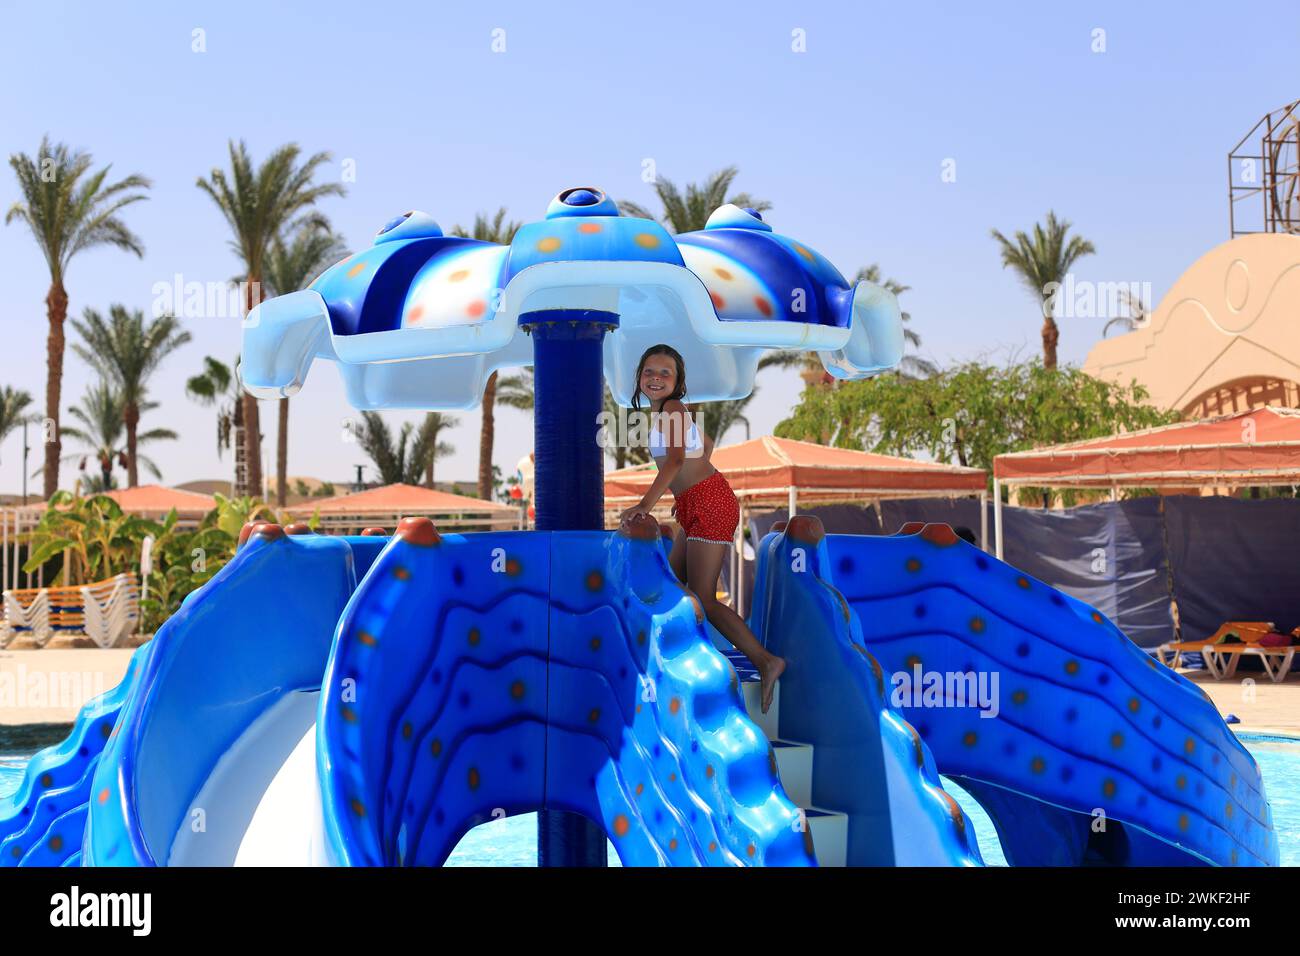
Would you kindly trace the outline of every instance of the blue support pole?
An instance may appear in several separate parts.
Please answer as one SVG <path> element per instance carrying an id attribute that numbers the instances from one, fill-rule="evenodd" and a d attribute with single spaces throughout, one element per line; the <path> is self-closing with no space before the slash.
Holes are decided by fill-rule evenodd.
<path id="1" fill-rule="evenodd" d="M 594 310 L 547 310 L 522 314 L 519 326 L 531 332 L 534 347 L 535 421 L 535 505 L 537 530 L 601 530 L 603 526 L 603 459 L 597 439 L 603 400 L 602 343 L 605 332 L 617 327 L 617 314 Z M 543 809 L 538 815 L 538 860 L 541 867 L 602 867 L 607 865 L 607 839 L 604 830 L 579 813 Z"/>

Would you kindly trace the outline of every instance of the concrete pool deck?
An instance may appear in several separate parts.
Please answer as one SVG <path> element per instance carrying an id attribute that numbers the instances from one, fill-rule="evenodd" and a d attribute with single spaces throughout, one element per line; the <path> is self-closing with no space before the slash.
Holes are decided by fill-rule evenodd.
<path id="1" fill-rule="evenodd" d="M 106 649 L 80 648 L 0 651 L 0 726 L 71 723 L 84 702 L 118 685 L 126 670 L 134 647 Z M 1229 681 L 1214 681 L 1205 670 L 1184 670 L 1179 671 L 1206 691 L 1222 714 L 1235 714 L 1242 722 L 1231 726 L 1238 731 L 1300 736 L 1300 672 L 1291 674 L 1283 683 L 1271 683 L 1264 674 L 1240 675 Z"/>

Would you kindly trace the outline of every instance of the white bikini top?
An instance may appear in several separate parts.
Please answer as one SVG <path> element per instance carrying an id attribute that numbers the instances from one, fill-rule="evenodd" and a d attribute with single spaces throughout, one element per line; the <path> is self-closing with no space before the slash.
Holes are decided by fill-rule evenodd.
<path id="1" fill-rule="evenodd" d="M 692 421 L 686 435 L 685 454 L 692 457 L 701 453 L 704 447 L 702 438 L 696 424 Z M 668 447 L 663 434 L 658 429 L 649 431 L 648 440 L 648 448 L 652 457 L 657 458 L 666 457 Z"/>

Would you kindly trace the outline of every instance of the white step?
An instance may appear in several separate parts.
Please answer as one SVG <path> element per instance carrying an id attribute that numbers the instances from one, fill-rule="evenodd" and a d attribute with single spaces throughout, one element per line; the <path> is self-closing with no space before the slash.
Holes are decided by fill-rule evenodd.
<path id="1" fill-rule="evenodd" d="M 760 728 L 773 746 L 782 787 L 790 800 L 804 811 L 806 824 L 811 832 L 819 865 L 825 867 L 842 867 L 846 865 L 847 849 L 847 815 L 815 807 L 812 801 L 812 779 L 815 748 L 811 745 L 781 739 L 779 732 L 780 686 L 778 681 L 771 706 L 766 714 L 761 713 L 761 684 L 755 681 L 745 681 L 740 685 L 749 716 Z"/>

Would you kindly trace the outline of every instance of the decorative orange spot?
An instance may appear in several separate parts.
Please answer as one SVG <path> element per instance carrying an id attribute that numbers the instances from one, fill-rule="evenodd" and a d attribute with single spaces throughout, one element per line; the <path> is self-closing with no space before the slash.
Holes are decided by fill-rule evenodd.
<path id="1" fill-rule="evenodd" d="M 731 281 L 733 277 L 732 273 L 727 269 L 720 267 L 715 267 L 713 271 L 720 278 L 726 281 Z"/>
<path id="2" fill-rule="evenodd" d="M 1097 611 L 1093 611 L 1091 615 L 1092 620 L 1097 623 L 1103 623 L 1103 618 L 1101 614 Z"/>
<path id="3" fill-rule="evenodd" d="M 486 311 L 486 302 L 483 300 L 475 300 L 466 307 L 466 312 L 469 316 L 477 318 L 483 315 Z"/>
<path id="4" fill-rule="evenodd" d="M 1140 702 L 1138 698 L 1134 697 L 1129 700 L 1128 705 L 1130 712 L 1136 713 L 1140 708 Z"/>
<path id="5" fill-rule="evenodd" d="M 61 851 L 63 844 L 62 836 L 56 835 L 50 838 L 49 843 L 50 849 L 56 852 Z"/>
<path id="6" fill-rule="evenodd" d="M 1040 774 L 1044 772 L 1046 766 L 1045 761 L 1042 757 L 1034 757 L 1031 762 L 1031 771 L 1036 774 Z"/>
<path id="7" fill-rule="evenodd" d="M 1076 660 L 1068 660 L 1065 665 L 1064 668 L 1067 674 L 1076 675 L 1080 669 L 1080 663 Z"/>
<path id="8" fill-rule="evenodd" d="M 358 262 L 347 271 L 346 276 L 350 279 L 357 277 L 366 267 L 366 262 Z"/>
<path id="9" fill-rule="evenodd" d="M 469 270 L 465 269 L 458 269 L 449 274 L 448 281 L 452 283 L 457 283 L 462 281 L 470 275 Z"/>
<path id="10" fill-rule="evenodd" d="M 711 765 L 706 765 L 706 769 L 705 773 L 707 779 L 711 779 L 714 777 L 715 773 L 714 767 L 710 764 Z"/>
<path id="11" fill-rule="evenodd" d="M 676 715 L 681 708 L 681 703 L 680 698 L 674 697 L 670 700 L 669 709 L 671 714 Z"/>
<path id="12" fill-rule="evenodd" d="M 589 722 L 594 723 L 599 721 L 601 714 L 599 708 L 592 708 L 589 713 L 588 718 Z"/>
<path id="13" fill-rule="evenodd" d="M 1110 743 L 1113 748 L 1118 749 L 1122 747 L 1124 742 L 1123 734 L 1117 731 L 1112 734 L 1110 738 Z"/>
<path id="14" fill-rule="evenodd" d="M 1231 819 L 1234 814 L 1234 808 L 1233 803 L 1229 802 L 1225 804 L 1225 814 L 1226 818 Z"/>
<path id="15" fill-rule="evenodd" d="M 364 631 L 359 631 L 357 636 L 360 643 L 366 646 L 375 646 L 378 642 L 374 636 L 368 632 Z"/>
<path id="16" fill-rule="evenodd" d="M 815 260 L 813 254 L 803 246 L 796 243 L 794 247 L 797 253 L 808 261 L 813 263 Z"/>
<path id="17" fill-rule="evenodd" d="M 747 846 L 746 850 L 746 854 L 751 858 L 755 856 L 756 852 L 756 846 L 752 843 Z"/>
<path id="18" fill-rule="evenodd" d="M 585 234 L 595 234 L 602 231 L 602 227 L 600 224 L 592 222 L 583 222 L 578 227 L 578 232 Z"/>
<path id="19" fill-rule="evenodd" d="M 922 565 L 919 559 L 915 558 L 910 558 L 905 562 L 905 567 L 908 572 L 914 573 L 919 571 Z"/>
<path id="20" fill-rule="evenodd" d="M 513 577 L 518 575 L 521 571 L 521 564 L 517 558 L 508 558 L 505 567 L 505 571 L 507 575 Z"/>
<path id="21" fill-rule="evenodd" d="M 350 801 L 350 806 L 354 814 L 359 817 L 365 817 L 365 808 L 363 803 L 359 799 L 354 797 Z"/>
<path id="22" fill-rule="evenodd" d="M 646 641 L 646 632 L 643 630 L 638 633 L 637 640 L 638 645 L 644 645 Z"/>
<path id="23" fill-rule="evenodd" d="M 640 796 L 644 791 L 644 783 L 638 783 L 635 789 L 636 796 Z"/>
<path id="24" fill-rule="evenodd" d="M 676 782 L 677 776 L 675 772 L 674 772 L 669 775 L 669 782 Z"/>
<path id="25" fill-rule="evenodd" d="M 550 253 L 559 249 L 562 245 L 561 241 L 558 237 L 550 236 L 542 239 L 537 243 L 536 248 L 539 252 L 546 253 Z"/>
<path id="26" fill-rule="evenodd" d="M 968 731 L 963 736 L 963 744 L 968 747 L 974 746 L 978 740 L 978 735 L 973 731 Z"/>
<path id="27" fill-rule="evenodd" d="M 603 574 L 597 570 L 592 570 L 586 577 L 586 587 L 592 591 L 597 591 L 601 589 L 604 583 Z"/>
<path id="28" fill-rule="evenodd" d="M 1024 704 L 1027 700 L 1027 692 L 1024 690 L 1018 690 L 1013 693 L 1012 698 L 1013 703 L 1019 705 Z"/>
<path id="29" fill-rule="evenodd" d="M 1103 781 L 1103 793 L 1108 799 L 1114 796 L 1117 790 L 1117 786 L 1114 780 L 1109 778 Z"/>
<path id="30" fill-rule="evenodd" d="M 421 319 L 424 313 L 424 309 L 423 305 L 416 305 L 407 312 L 407 321 L 413 323 L 418 323 Z"/>
<path id="31" fill-rule="evenodd" d="M 480 784 L 481 780 L 478 768 L 472 767 L 468 769 L 467 780 L 468 785 L 471 790 L 477 790 Z"/>
<path id="32" fill-rule="evenodd" d="M 969 625 L 972 632 L 977 633 L 983 633 L 986 627 L 984 618 L 977 616 L 971 618 Z"/>
<path id="33" fill-rule="evenodd" d="M 717 292 L 710 291 L 710 297 L 713 305 L 716 311 L 720 312 L 725 309 L 725 300 Z"/>
<path id="34" fill-rule="evenodd" d="M 718 848 L 718 845 L 716 841 L 710 841 L 708 848 L 709 852 L 716 852 Z"/>
<path id="35" fill-rule="evenodd" d="M 106 787 L 98 795 L 97 799 L 99 804 L 105 804 L 108 800 L 110 796 L 110 789 Z"/>
<path id="36" fill-rule="evenodd" d="M 404 722 L 403 724 L 401 733 L 404 740 L 409 740 L 413 733 L 413 728 L 410 722 Z"/>
<path id="37" fill-rule="evenodd" d="M 522 680 L 516 680 L 511 684 L 510 693 L 513 699 L 519 700 L 523 698 L 525 694 L 525 686 Z"/>
<path id="38" fill-rule="evenodd" d="M 639 246 L 646 249 L 653 249 L 658 248 L 660 244 L 660 240 L 658 236 L 650 233 L 639 233 L 634 236 L 634 242 Z"/>
<path id="39" fill-rule="evenodd" d="M 761 314 L 765 317 L 770 317 L 773 312 L 772 304 L 765 298 L 761 296 L 754 296 L 754 302 L 756 307 Z"/>
<path id="40" fill-rule="evenodd" d="M 394 568 L 394 577 L 402 581 L 408 581 L 411 577 L 411 572 L 405 566 L 398 566 Z"/>
<path id="41" fill-rule="evenodd" d="M 921 538 L 942 547 L 954 545 L 960 540 L 950 525 L 939 523 L 926 524 L 920 533 Z"/>
<path id="42" fill-rule="evenodd" d="M 1187 784 L 1187 779 L 1185 775 L 1179 774 L 1176 778 L 1176 787 L 1181 790 L 1186 788 Z"/>
<path id="43" fill-rule="evenodd" d="M 907 657 L 905 663 L 906 667 L 910 670 L 913 669 L 921 664 L 921 659 L 919 655 L 914 654 Z"/>
<path id="44" fill-rule="evenodd" d="M 1185 740 L 1184 749 L 1186 754 L 1191 755 L 1195 750 L 1195 743 L 1194 739 L 1189 737 Z"/>
<path id="45" fill-rule="evenodd" d="M 676 838 L 672 838 L 669 843 L 669 848 L 670 852 L 677 850 L 678 842 Z"/>
<path id="46" fill-rule="evenodd" d="M 1188 815 L 1185 813 L 1181 813 L 1178 818 L 1178 826 L 1179 830 L 1184 832 L 1188 830 L 1190 823 Z"/>
<path id="47" fill-rule="evenodd" d="M 468 641 L 471 646 L 476 646 L 480 643 L 481 637 L 481 631 L 476 627 L 471 627 L 468 633 Z"/>
<path id="48" fill-rule="evenodd" d="M 434 739 L 431 744 L 431 753 L 435 758 L 440 756 L 442 751 L 442 743 L 440 739 Z"/>
<path id="49" fill-rule="evenodd" d="M 1023 589 L 1027 589 L 1030 587 L 1030 583 L 1028 579 L 1023 576 L 1017 577 L 1017 585 Z"/>
<path id="50" fill-rule="evenodd" d="M 45 773 L 40 778 L 40 784 L 42 788 L 51 788 L 53 781 L 51 774 Z"/>
<path id="51" fill-rule="evenodd" d="M 598 636 L 590 639 L 589 644 L 591 650 L 596 651 L 600 650 L 601 644 L 601 640 Z"/>
<path id="52" fill-rule="evenodd" d="M 625 815 L 619 814 L 614 818 L 613 825 L 614 835 L 620 838 L 626 836 L 629 830 L 630 826 L 628 819 Z"/>
<path id="53" fill-rule="evenodd" d="M 342 716 L 347 723 L 355 723 L 357 720 L 357 716 L 355 712 L 351 707 L 343 706 L 341 709 Z"/>

